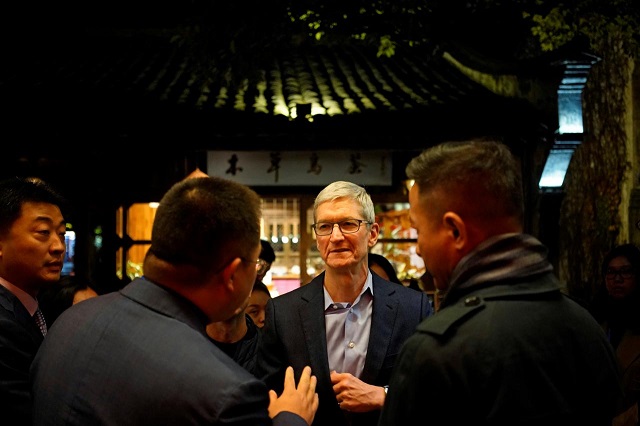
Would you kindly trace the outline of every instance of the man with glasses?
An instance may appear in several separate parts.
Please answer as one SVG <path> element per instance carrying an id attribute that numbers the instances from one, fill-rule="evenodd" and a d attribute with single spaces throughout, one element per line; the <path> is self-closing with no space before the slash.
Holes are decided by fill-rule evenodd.
<path id="1" fill-rule="evenodd" d="M 396 356 L 401 346 L 421 321 L 432 314 L 427 295 L 385 280 L 369 271 L 368 252 L 378 241 L 379 226 L 376 222 L 373 202 L 363 187 L 350 182 L 338 181 L 328 185 L 316 197 L 313 208 L 314 222 L 312 226 L 319 252 L 326 266 L 325 270 L 308 284 L 272 299 L 267 304 L 266 319 L 258 356 L 257 374 L 276 390 L 281 385 L 286 366 L 293 365 L 296 376 L 309 364 L 318 380 L 317 387 L 320 403 L 313 425 L 342 426 L 377 425 L 380 410 L 385 400 L 387 387 Z"/>
<path id="2" fill-rule="evenodd" d="M 261 209 L 259 196 L 248 187 L 232 181 L 208 176 L 187 179 L 174 185 L 162 198 L 153 223 L 151 245 L 144 259 L 144 276 L 135 280 L 119 291 L 93 298 L 68 308 L 58 317 L 37 354 L 31 371 L 34 406 L 34 425 L 218 425 L 309 425 L 319 404 L 314 379 L 307 367 L 296 384 L 292 368 L 288 370 L 283 394 L 270 393 L 265 384 L 241 367 L 216 347 L 207 336 L 205 328 L 208 323 L 224 320 L 242 311 L 256 277 L 258 263 Z"/>
<path id="3" fill-rule="evenodd" d="M 613 425 L 638 425 L 640 393 L 640 288 L 637 273 L 640 267 L 640 250 L 634 243 L 626 243 L 615 247 L 606 254 L 601 265 L 603 279 L 603 284 L 598 287 L 593 301 L 590 307 L 592 313 L 605 332 L 608 339 L 616 352 L 621 367 L 624 392 L 624 398 L 622 402 L 623 412 L 613 420 Z"/>

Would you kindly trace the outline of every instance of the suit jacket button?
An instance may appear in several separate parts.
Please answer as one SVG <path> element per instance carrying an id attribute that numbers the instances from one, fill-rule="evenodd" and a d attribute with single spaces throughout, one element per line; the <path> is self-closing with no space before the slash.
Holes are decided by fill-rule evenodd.
<path id="1" fill-rule="evenodd" d="M 480 298 L 475 296 L 471 296 L 473 297 L 466 298 L 464 302 L 465 306 L 476 306 L 480 304 Z"/>

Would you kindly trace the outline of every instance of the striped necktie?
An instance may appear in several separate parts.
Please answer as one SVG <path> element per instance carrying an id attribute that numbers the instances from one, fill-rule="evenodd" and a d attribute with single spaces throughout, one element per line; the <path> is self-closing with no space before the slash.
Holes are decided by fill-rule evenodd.
<path id="1" fill-rule="evenodd" d="M 34 314 L 34 318 L 43 336 L 46 336 L 47 332 L 47 327 L 45 319 L 43 314 L 39 307 Z"/>

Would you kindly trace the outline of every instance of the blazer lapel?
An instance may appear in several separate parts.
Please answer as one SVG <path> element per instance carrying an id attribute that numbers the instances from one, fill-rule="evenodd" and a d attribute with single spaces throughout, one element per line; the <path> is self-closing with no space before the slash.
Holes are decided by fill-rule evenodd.
<path id="1" fill-rule="evenodd" d="M 15 319 L 15 321 L 27 330 L 33 341 L 37 345 L 41 344 L 44 338 L 35 321 L 30 315 L 26 308 L 14 294 L 4 287 L 0 285 L 0 308 L 5 309 L 7 313 L 11 312 Z"/>
<path id="2" fill-rule="evenodd" d="M 377 279 L 374 274 L 373 283 L 374 292 L 373 303 L 373 310 L 370 336 L 364 368 L 360 378 L 367 383 L 374 383 L 382 367 L 390 343 L 399 306 L 397 298 L 394 297 L 395 289 L 389 285 Z"/>
<path id="3" fill-rule="evenodd" d="M 321 274 L 304 287 L 308 290 L 301 295 L 302 303 L 299 309 L 299 316 L 301 320 L 301 325 L 308 350 L 310 365 L 319 382 L 324 381 L 330 381 L 330 374 L 328 362 L 327 343 L 324 316 L 324 306 L 323 281 L 324 274 Z"/>

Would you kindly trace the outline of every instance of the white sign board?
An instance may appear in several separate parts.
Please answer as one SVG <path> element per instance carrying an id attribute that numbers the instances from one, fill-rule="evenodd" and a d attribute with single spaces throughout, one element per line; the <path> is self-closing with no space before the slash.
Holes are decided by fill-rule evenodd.
<path id="1" fill-rule="evenodd" d="M 208 151 L 207 164 L 207 175 L 222 177 L 250 186 L 324 186 L 336 180 L 347 180 L 361 185 L 392 186 L 392 160 L 390 152 L 380 151 Z"/>

